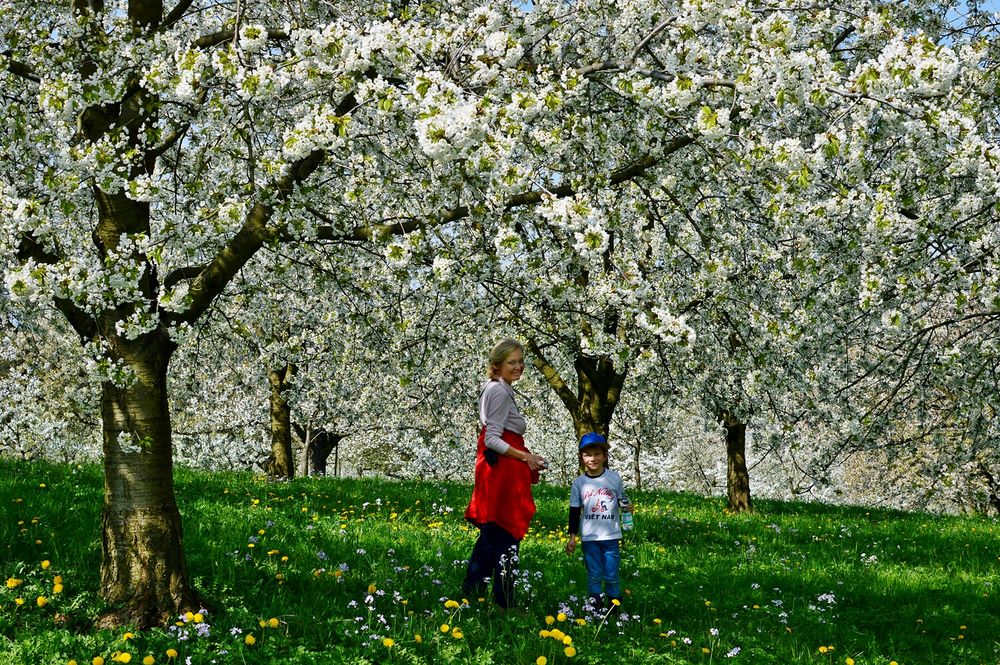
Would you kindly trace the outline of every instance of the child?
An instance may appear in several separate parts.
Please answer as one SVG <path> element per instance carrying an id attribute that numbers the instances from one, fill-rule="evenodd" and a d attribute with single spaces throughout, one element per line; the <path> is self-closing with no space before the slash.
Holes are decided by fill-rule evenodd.
<path id="1" fill-rule="evenodd" d="M 603 608 L 602 583 L 611 608 L 621 599 L 619 576 L 621 527 L 619 521 L 620 503 L 628 503 L 620 475 L 608 467 L 608 443 L 602 435 L 592 432 L 581 437 L 579 448 L 580 465 L 583 473 L 574 480 L 571 491 L 569 521 L 569 540 L 566 546 L 566 554 L 572 554 L 576 547 L 577 533 L 580 532 L 588 583 L 589 603 L 597 609 Z M 621 508 L 631 513 L 631 504 Z"/>

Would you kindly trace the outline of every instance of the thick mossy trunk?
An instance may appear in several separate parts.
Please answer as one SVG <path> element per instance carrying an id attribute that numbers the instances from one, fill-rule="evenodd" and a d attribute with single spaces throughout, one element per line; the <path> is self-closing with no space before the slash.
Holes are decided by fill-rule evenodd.
<path id="1" fill-rule="evenodd" d="M 268 375 L 270 387 L 270 409 L 271 455 L 267 463 L 265 471 L 269 478 L 290 479 L 294 478 L 294 465 L 292 447 L 292 433 L 290 409 L 285 394 L 294 372 L 294 366 L 287 365 L 282 368 L 270 371 Z"/>
<path id="2" fill-rule="evenodd" d="M 746 424 L 726 413 L 722 418 L 726 433 L 727 465 L 727 482 L 728 510 L 732 512 L 747 512 L 752 511 L 749 474 L 746 462 Z"/>
<path id="3" fill-rule="evenodd" d="M 577 389 L 575 394 L 555 367 L 547 360 L 542 349 L 530 338 L 528 344 L 531 354 L 532 364 L 538 369 L 564 405 L 572 418 L 577 439 L 589 432 L 597 432 L 607 437 L 615 409 L 618 405 L 628 368 L 617 371 L 612 360 L 606 357 L 592 357 L 578 353 L 574 361 L 574 367 L 577 377 Z"/>
<path id="4" fill-rule="evenodd" d="M 164 333 L 154 333 L 146 341 L 117 343 L 118 358 L 132 375 L 121 385 L 106 381 L 102 387 L 102 406 L 105 491 L 102 518 L 103 558 L 101 568 L 101 595 L 114 609 L 99 619 L 99 626 L 135 625 L 142 628 L 165 624 L 184 611 L 198 608 L 198 600 L 190 585 L 184 553 L 181 520 L 173 489 L 171 426 L 166 389 L 168 365 L 174 346 Z"/>
<path id="5" fill-rule="evenodd" d="M 619 403 L 621 390 L 627 372 L 617 372 L 611 360 L 605 357 L 598 358 L 580 355 L 576 358 L 574 365 L 577 376 L 578 386 L 575 407 L 571 409 L 577 439 L 590 432 L 595 432 L 607 436 L 610 430 L 610 425 L 615 409 Z"/>

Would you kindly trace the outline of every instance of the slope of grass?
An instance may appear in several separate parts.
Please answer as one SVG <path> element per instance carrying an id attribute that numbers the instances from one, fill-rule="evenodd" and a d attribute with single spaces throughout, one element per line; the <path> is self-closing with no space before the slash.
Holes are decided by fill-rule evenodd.
<path id="1" fill-rule="evenodd" d="M 472 487 L 449 483 L 312 478 L 274 484 L 249 474 L 176 471 L 177 496 L 183 514 L 188 568 L 205 600 L 205 612 L 180 618 L 170 630 L 94 632 L 91 622 L 103 608 L 99 596 L 101 472 L 98 467 L 0 461 L 0 573 L 7 582 L 0 590 L 0 663 L 155 663 L 540 663 L 718 663 L 995 664 L 1000 662 L 1000 604 L 997 600 L 998 521 L 976 517 L 950 517 L 859 508 L 759 501 L 754 515 L 726 515 L 720 500 L 660 492 L 636 492 L 636 525 L 624 544 L 622 575 L 626 594 L 619 614 L 593 614 L 583 610 L 585 579 L 581 558 L 563 552 L 568 489 L 545 485 L 535 488 L 539 513 L 521 549 L 520 610 L 502 615 L 485 599 L 459 597 L 458 588 L 475 535 L 461 517 Z"/>

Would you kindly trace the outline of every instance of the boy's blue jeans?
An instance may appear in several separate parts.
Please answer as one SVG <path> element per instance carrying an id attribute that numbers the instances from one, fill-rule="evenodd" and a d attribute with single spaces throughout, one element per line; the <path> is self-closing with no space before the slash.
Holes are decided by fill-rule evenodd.
<path id="1" fill-rule="evenodd" d="M 588 596 L 599 596 L 602 591 L 602 581 L 604 585 L 604 592 L 611 598 L 620 599 L 621 595 L 619 576 L 620 558 L 620 540 L 590 541 L 585 541 L 581 543 L 584 555 L 584 560 L 588 578 Z"/>

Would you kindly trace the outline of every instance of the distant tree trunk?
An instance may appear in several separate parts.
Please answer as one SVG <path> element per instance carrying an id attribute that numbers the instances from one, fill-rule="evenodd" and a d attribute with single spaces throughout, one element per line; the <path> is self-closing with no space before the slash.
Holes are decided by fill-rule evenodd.
<path id="1" fill-rule="evenodd" d="M 270 388 L 270 407 L 271 455 L 267 462 L 265 471 L 268 477 L 273 478 L 290 479 L 294 478 L 294 468 L 291 437 L 292 430 L 291 425 L 290 408 L 284 394 L 294 373 L 294 366 L 287 363 L 284 367 L 272 370 L 268 373 Z"/>
<path id="2" fill-rule="evenodd" d="M 746 424 L 742 422 L 731 413 L 727 412 L 720 416 L 726 432 L 727 466 L 727 480 L 728 510 L 732 512 L 747 512 L 752 511 L 749 474 L 746 463 Z"/>
<path id="3" fill-rule="evenodd" d="M 990 471 L 981 461 L 978 465 L 979 472 L 986 482 L 988 490 L 988 500 L 990 505 L 998 516 L 1000 513 L 1000 485 L 993 474 Z"/>
<path id="4" fill-rule="evenodd" d="M 304 457 L 308 462 L 308 468 L 313 475 L 326 475 L 329 456 L 338 449 L 339 443 L 346 435 L 328 432 L 324 429 L 310 430 L 295 423 L 294 427 L 296 434 L 304 441 Z M 335 462 L 334 475 L 338 472 L 335 456 Z"/>
<path id="5" fill-rule="evenodd" d="M 198 601 L 190 586 L 183 549 L 181 520 L 173 489 L 171 426 L 167 395 L 167 373 L 169 360 L 175 347 L 164 330 L 160 329 L 133 342 L 117 339 L 112 340 L 112 359 L 122 361 L 134 375 L 134 380 L 124 387 L 108 382 L 103 382 L 101 398 L 105 489 L 101 520 L 102 536 L 101 593 L 104 600 L 115 607 L 97 621 L 100 627 L 128 624 L 143 628 L 163 624 L 184 611 L 199 607 Z"/>
<path id="6" fill-rule="evenodd" d="M 633 458 L 634 472 L 635 486 L 636 490 L 642 490 L 642 478 L 640 461 L 641 445 L 641 441 L 637 440 L 634 448 L 633 449 Z"/>
<path id="7" fill-rule="evenodd" d="M 329 457 L 331 453 L 338 449 L 339 443 L 344 437 L 344 435 L 319 430 L 312 438 L 310 444 L 312 465 L 312 470 L 314 474 L 323 475 L 327 475 L 327 466 Z"/>
<path id="8" fill-rule="evenodd" d="M 556 370 L 545 358 L 540 348 L 533 340 L 528 340 L 532 364 L 539 370 L 570 413 L 577 439 L 589 432 L 596 432 L 608 437 L 614 411 L 619 402 L 622 389 L 628 370 L 616 371 L 612 360 L 607 357 L 593 357 L 580 354 L 575 358 L 574 367 L 577 377 L 577 390 L 575 394 Z"/>

